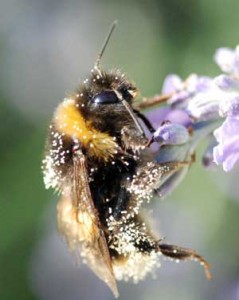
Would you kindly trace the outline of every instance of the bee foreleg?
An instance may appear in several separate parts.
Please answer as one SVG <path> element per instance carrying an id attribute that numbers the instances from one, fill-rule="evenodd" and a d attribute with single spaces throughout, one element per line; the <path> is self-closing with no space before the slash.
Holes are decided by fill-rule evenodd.
<path id="1" fill-rule="evenodd" d="M 144 149 L 147 145 L 148 144 L 148 140 L 145 136 L 145 135 L 140 133 L 135 127 L 131 126 L 126 126 L 122 128 L 121 133 L 121 138 L 125 149 L 131 149 L 136 152 L 140 150 L 140 149 Z"/>

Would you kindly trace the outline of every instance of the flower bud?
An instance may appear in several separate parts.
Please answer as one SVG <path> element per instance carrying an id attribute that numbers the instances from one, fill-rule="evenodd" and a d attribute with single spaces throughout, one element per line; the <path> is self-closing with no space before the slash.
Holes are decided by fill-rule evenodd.
<path id="1" fill-rule="evenodd" d="M 182 125 L 169 122 L 165 122 L 157 129 L 153 136 L 153 140 L 157 142 L 161 145 L 178 145 L 186 143 L 189 139 L 189 135 L 188 131 L 186 127 Z"/>

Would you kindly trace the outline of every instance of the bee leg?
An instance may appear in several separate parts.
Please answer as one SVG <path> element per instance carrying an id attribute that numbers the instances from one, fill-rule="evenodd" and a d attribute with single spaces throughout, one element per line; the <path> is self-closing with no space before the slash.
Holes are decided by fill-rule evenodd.
<path id="1" fill-rule="evenodd" d="M 207 261 L 201 256 L 193 250 L 191 249 L 178 246 L 169 244 L 164 244 L 159 241 L 154 240 L 154 239 L 151 234 L 147 231 L 146 236 L 145 234 L 141 239 L 139 234 L 138 237 L 137 241 L 135 245 L 139 250 L 139 251 L 150 254 L 151 252 L 156 251 L 161 253 L 165 256 L 175 260 L 178 261 L 182 261 L 193 260 L 199 262 L 204 268 L 205 274 L 208 280 L 211 280 L 212 278 L 209 265 Z"/>
<path id="2" fill-rule="evenodd" d="M 136 195 L 136 198 L 144 198 L 148 196 L 152 195 L 153 191 L 159 190 L 163 185 L 169 181 L 172 176 L 185 167 L 188 167 L 191 163 L 191 161 L 175 161 L 171 162 L 167 162 L 158 164 L 154 162 L 148 162 L 147 164 L 140 167 L 138 169 L 135 177 L 131 183 L 128 189 L 130 192 Z"/>
<path id="3" fill-rule="evenodd" d="M 211 280 L 212 278 L 209 265 L 207 261 L 201 256 L 191 249 L 180 247 L 175 245 L 167 244 L 163 244 L 159 243 L 158 245 L 158 249 L 164 256 L 169 257 L 176 260 L 177 261 L 193 260 L 198 261 L 204 268 L 205 274 L 208 280 Z"/>
<path id="4" fill-rule="evenodd" d="M 122 128 L 121 133 L 121 137 L 123 145 L 123 149 L 130 149 L 137 152 L 140 149 L 145 148 L 148 142 L 148 138 L 143 134 L 140 133 L 137 129 L 137 128 L 130 126 L 126 126 Z"/>

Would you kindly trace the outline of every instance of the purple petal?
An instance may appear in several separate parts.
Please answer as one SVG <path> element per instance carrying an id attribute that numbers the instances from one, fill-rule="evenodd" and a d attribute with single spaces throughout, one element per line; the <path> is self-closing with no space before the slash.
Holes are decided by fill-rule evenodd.
<path id="1" fill-rule="evenodd" d="M 214 56 L 214 59 L 215 61 L 221 69 L 221 70 L 225 72 L 230 73 L 232 72 L 234 68 L 235 54 L 235 50 L 233 50 L 229 48 L 219 48 L 216 52 Z"/>
<path id="2" fill-rule="evenodd" d="M 229 92 L 231 93 L 225 93 L 225 98 L 220 103 L 219 112 L 221 116 L 229 116 L 227 117 L 239 116 L 239 94 L 234 92 Z"/>
<path id="3" fill-rule="evenodd" d="M 148 117 L 148 118 L 152 123 L 155 128 L 157 128 L 165 121 L 169 121 L 172 123 L 180 124 L 186 126 L 187 128 L 192 125 L 192 122 L 187 113 L 182 110 L 177 109 L 165 108 L 160 108 L 147 112 L 146 116 Z"/>
<path id="4" fill-rule="evenodd" d="M 224 90 L 228 90 L 233 88 L 235 83 L 234 84 L 235 80 L 231 77 L 226 75 L 220 75 L 214 79 L 215 84 L 220 88 Z M 239 84 L 238 85 L 239 87 Z"/>
<path id="5" fill-rule="evenodd" d="M 165 78 L 162 89 L 162 94 L 169 94 L 176 91 L 181 89 L 182 87 L 182 80 L 178 75 L 172 74 L 170 75 L 169 75 Z"/>
<path id="6" fill-rule="evenodd" d="M 196 90 L 197 85 L 198 81 L 199 78 L 197 74 L 191 74 L 185 81 L 185 86 L 186 90 L 190 93 L 194 93 Z"/>
<path id="7" fill-rule="evenodd" d="M 146 112 L 146 116 L 150 121 L 155 128 L 159 127 L 162 123 L 163 121 L 167 120 L 167 116 L 171 110 L 169 107 L 162 107 Z"/>
<path id="8" fill-rule="evenodd" d="M 209 89 L 211 86 L 213 82 L 213 81 L 210 77 L 202 76 L 200 78 L 199 76 L 196 86 L 196 92 L 203 92 Z"/>
<path id="9" fill-rule="evenodd" d="M 165 120 L 167 120 L 173 123 L 179 124 L 183 125 L 188 128 L 189 127 L 192 125 L 192 121 L 186 112 L 182 110 L 176 109 L 169 111 L 167 115 L 165 116 Z"/>
<path id="10" fill-rule="evenodd" d="M 172 96 L 168 101 L 168 102 L 169 105 L 173 105 L 175 107 L 176 105 L 180 105 L 181 104 L 191 96 L 189 95 L 191 95 L 189 91 L 185 90 L 180 90 L 182 91 L 179 91 Z"/>
<path id="11" fill-rule="evenodd" d="M 219 145 L 214 148 L 213 153 L 214 161 L 217 165 L 222 164 L 225 172 L 229 172 L 234 166 L 234 165 L 239 159 L 239 147 L 228 149 L 224 149 Z"/>
<path id="12" fill-rule="evenodd" d="M 194 98 L 190 101 L 187 108 L 187 112 L 192 116 L 198 119 L 204 120 L 208 120 L 214 118 L 218 116 L 219 106 L 220 100 L 222 96 L 222 92 L 218 89 L 216 90 L 211 88 L 208 92 L 204 92 L 196 94 Z"/>
<path id="13" fill-rule="evenodd" d="M 219 144 L 215 147 L 213 152 L 214 160 L 216 164 L 221 164 L 223 165 L 223 169 L 227 172 L 231 170 L 236 162 L 239 160 L 239 119 L 235 117 L 228 117 L 224 122 L 221 127 L 215 130 L 214 134 Z"/>
<path id="14" fill-rule="evenodd" d="M 214 131 L 214 135 L 219 143 L 227 144 L 227 139 L 230 139 L 228 138 L 239 136 L 239 129 L 238 131 L 239 125 L 239 119 L 235 117 L 228 117 L 224 122 L 221 127 L 217 129 Z"/>

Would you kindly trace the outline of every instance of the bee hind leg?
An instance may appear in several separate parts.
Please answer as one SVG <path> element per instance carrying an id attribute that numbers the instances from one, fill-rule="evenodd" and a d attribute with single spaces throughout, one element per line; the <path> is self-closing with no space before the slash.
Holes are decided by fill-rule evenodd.
<path id="1" fill-rule="evenodd" d="M 149 239 L 138 240 L 136 245 L 140 250 L 142 252 L 150 254 L 153 250 L 160 253 L 166 257 L 167 257 L 176 261 L 187 261 L 191 260 L 199 262 L 204 268 L 205 274 L 207 279 L 211 281 L 212 277 L 210 270 L 210 267 L 207 261 L 201 256 L 193 250 L 191 249 L 178 246 L 170 244 L 164 244 L 159 241 L 152 242 L 152 237 L 150 234 L 148 237 Z"/>
<path id="2" fill-rule="evenodd" d="M 205 274 L 208 280 L 211 280 L 212 278 L 209 265 L 207 261 L 201 256 L 194 251 L 194 250 L 169 244 L 164 244 L 158 243 L 158 250 L 165 256 L 177 260 L 181 261 L 180 260 L 184 261 L 189 260 L 194 260 L 199 262 L 204 268 Z"/>

